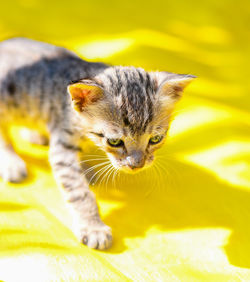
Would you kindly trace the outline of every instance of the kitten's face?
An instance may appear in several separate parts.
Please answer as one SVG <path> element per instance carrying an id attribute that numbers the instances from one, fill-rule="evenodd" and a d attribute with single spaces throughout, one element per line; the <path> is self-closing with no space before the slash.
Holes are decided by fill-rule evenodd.
<path id="1" fill-rule="evenodd" d="M 69 90 L 73 103 L 73 107 L 77 111 L 87 136 L 92 139 L 95 143 L 105 151 L 114 167 L 127 172 L 136 172 L 151 165 L 154 159 L 154 152 L 163 145 L 169 125 L 169 119 L 175 103 L 180 96 L 183 89 L 194 77 L 189 75 L 178 75 L 170 73 L 148 73 L 141 69 L 137 69 L 132 67 L 110 67 L 94 78 L 80 81 L 69 86 Z"/>
<path id="2" fill-rule="evenodd" d="M 105 151 L 114 167 L 124 171 L 133 173 L 150 166 L 154 159 L 154 152 L 162 146 L 164 142 L 168 127 L 167 120 L 159 126 L 150 125 L 142 134 L 132 134 L 128 127 L 122 127 L 117 124 L 110 122 L 96 121 L 97 126 L 94 127 L 92 131 L 88 133 L 88 137 L 92 139 L 95 143 Z"/>

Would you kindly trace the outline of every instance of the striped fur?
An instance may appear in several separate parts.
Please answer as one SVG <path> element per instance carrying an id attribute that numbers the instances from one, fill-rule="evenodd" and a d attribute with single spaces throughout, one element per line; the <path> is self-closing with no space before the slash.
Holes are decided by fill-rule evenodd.
<path id="1" fill-rule="evenodd" d="M 169 123 L 169 117 L 175 103 L 186 85 L 193 77 L 160 72 L 150 73 L 140 68 L 115 66 L 110 66 L 100 63 L 91 63 L 85 61 L 66 49 L 43 43 L 22 38 L 15 38 L 0 43 L 0 160 L 4 159 L 4 163 L 0 163 L 0 174 L 5 181 L 19 182 L 27 176 L 26 166 L 22 159 L 15 153 L 8 136 L 8 126 L 12 123 L 24 124 L 35 129 L 39 127 L 42 133 L 50 135 L 50 150 L 49 157 L 53 172 L 58 183 L 62 187 L 75 221 L 75 233 L 82 242 L 92 248 L 103 249 L 107 248 L 111 245 L 112 237 L 110 228 L 101 221 L 94 195 L 89 189 L 81 167 L 79 163 L 80 143 L 82 135 L 89 137 L 106 152 L 113 165 L 119 169 L 136 168 L 141 168 L 152 163 L 153 159 L 153 152 L 160 147 L 163 143 L 153 146 L 149 141 L 151 137 L 157 134 L 165 137 Z M 82 85 L 80 90 L 85 96 L 97 86 L 100 98 L 90 99 L 82 95 L 76 102 L 74 107 L 78 107 L 84 97 L 85 105 L 79 112 L 75 111 L 71 100 L 76 99 L 67 90 L 68 85 L 76 85 Z M 106 141 L 110 139 L 121 139 L 123 146 L 118 148 L 110 147 Z M 85 85 L 87 89 L 83 92 Z"/>

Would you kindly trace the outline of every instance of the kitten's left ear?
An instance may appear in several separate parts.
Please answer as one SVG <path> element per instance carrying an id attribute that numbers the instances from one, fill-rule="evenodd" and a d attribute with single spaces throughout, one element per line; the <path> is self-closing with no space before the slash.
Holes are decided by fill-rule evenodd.
<path id="1" fill-rule="evenodd" d="M 93 81 L 91 80 L 82 80 L 80 81 L 72 84 L 68 86 L 68 91 L 71 97 L 72 101 L 72 105 L 75 110 L 79 112 L 83 112 L 86 107 L 98 101 L 103 95 L 103 91 L 102 87 Z"/>
<path id="2" fill-rule="evenodd" d="M 157 72 L 159 73 L 155 73 L 155 77 L 157 85 L 158 90 L 156 91 L 161 95 L 166 96 L 174 100 L 178 100 L 182 95 L 182 93 L 185 88 L 190 82 L 196 78 L 197 77 L 193 75 L 181 74 L 177 74 L 165 72 Z"/>

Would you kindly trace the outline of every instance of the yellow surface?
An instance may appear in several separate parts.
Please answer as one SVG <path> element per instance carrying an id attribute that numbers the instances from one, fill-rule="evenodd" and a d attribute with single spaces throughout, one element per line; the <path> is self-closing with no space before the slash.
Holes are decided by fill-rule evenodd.
<path id="1" fill-rule="evenodd" d="M 110 250 L 103 252 L 88 249 L 77 242 L 68 227 L 71 221 L 59 191 L 53 179 L 47 159 L 47 148 L 33 146 L 20 140 L 18 132 L 14 129 L 13 136 L 17 149 L 28 164 L 30 176 L 27 181 L 19 185 L 7 185 L 0 181 L 0 280 L 7 281 L 204 281 L 250 281 L 250 143 L 249 16 L 250 3 L 244 0 L 176 1 L 86 1 L 54 1 L 21 0 L 17 1 L 1 1 L 0 16 L 0 39 L 20 35 L 64 45 L 86 58 L 119 64 L 130 64 L 155 69 L 195 74 L 199 77 L 186 91 L 184 99 L 179 105 L 165 147 L 158 152 L 158 167 L 135 176 L 121 175 L 113 184 L 111 180 L 97 191 L 97 196 L 103 220 L 113 228 L 114 244 Z"/>

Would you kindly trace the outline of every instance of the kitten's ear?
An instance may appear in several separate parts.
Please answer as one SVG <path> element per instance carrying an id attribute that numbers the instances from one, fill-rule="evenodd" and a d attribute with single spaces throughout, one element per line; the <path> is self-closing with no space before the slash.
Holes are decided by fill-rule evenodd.
<path id="1" fill-rule="evenodd" d="M 156 88 L 158 88 L 157 92 L 161 95 L 165 96 L 172 99 L 173 100 L 178 100 L 182 95 L 182 93 L 185 88 L 190 82 L 196 78 L 197 77 L 193 75 L 181 74 L 177 74 L 165 72 L 157 72 L 159 73 L 155 73 L 156 82 L 158 87 Z"/>
<path id="2" fill-rule="evenodd" d="M 83 80 L 78 82 L 70 84 L 68 87 L 68 91 L 71 97 L 72 101 L 72 105 L 75 110 L 79 112 L 82 112 L 87 106 L 92 104 L 98 101 L 103 95 L 103 91 L 102 87 L 95 83 L 94 81 L 90 80 Z"/>

